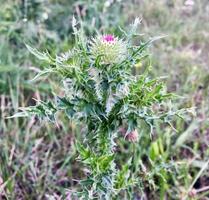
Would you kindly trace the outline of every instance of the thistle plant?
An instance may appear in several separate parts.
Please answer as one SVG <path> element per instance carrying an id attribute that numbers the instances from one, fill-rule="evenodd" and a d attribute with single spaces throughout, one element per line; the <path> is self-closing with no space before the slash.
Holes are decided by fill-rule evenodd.
<path id="1" fill-rule="evenodd" d="M 152 132 L 156 120 L 168 123 L 177 112 L 157 110 L 156 107 L 172 97 L 172 94 L 167 93 L 164 85 L 160 78 L 150 79 L 149 74 L 150 66 L 141 75 L 133 75 L 132 72 L 136 64 L 140 62 L 148 56 L 147 48 L 152 42 L 158 38 L 151 39 L 146 42 L 141 42 L 139 46 L 133 45 L 132 41 L 136 34 L 138 19 L 131 25 L 128 32 L 123 31 L 124 36 L 118 37 L 111 34 L 97 35 L 92 38 L 86 38 L 81 29 L 77 29 L 77 23 L 74 18 L 73 25 L 75 40 L 74 48 L 65 53 L 54 58 L 47 53 L 42 53 L 28 46 L 29 51 L 44 62 L 46 67 L 34 78 L 40 78 L 50 73 L 60 77 L 62 85 L 60 89 L 64 89 L 64 95 L 55 97 L 55 102 L 48 101 L 46 102 L 38 101 L 36 105 L 22 109 L 18 116 L 26 116 L 35 115 L 39 118 L 45 118 L 52 122 L 57 122 L 58 113 L 62 113 L 79 126 L 83 126 L 83 135 L 82 140 L 76 142 L 76 146 L 78 154 L 78 159 L 85 167 L 85 179 L 80 181 L 80 188 L 74 194 L 81 199 L 120 199 L 120 192 L 125 191 L 137 184 L 137 177 L 131 176 L 131 162 L 125 163 L 121 170 L 119 168 L 116 163 L 118 137 L 123 138 L 131 143 L 137 143 L 138 140 L 144 126 L 149 127 L 150 132 Z"/>

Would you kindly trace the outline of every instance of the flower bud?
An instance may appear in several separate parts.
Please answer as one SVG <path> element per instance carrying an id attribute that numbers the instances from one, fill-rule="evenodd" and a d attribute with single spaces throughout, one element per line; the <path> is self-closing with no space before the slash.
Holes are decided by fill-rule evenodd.
<path id="1" fill-rule="evenodd" d="M 138 131 L 136 129 L 128 133 L 127 134 L 127 129 L 123 127 L 122 127 L 120 128 L 119 129 L 119 133 L 120 133 L 124 136 L 127 141 L 132 142 L 137 142 L 139 138 Z"/>
<path id="2" fill-rule="evenodd" d="M 125 59 L 127 52 L 126 42 L 110 34 L 107 35 L 99 36 L 93 39 L 91 43 L 90 49 L 93 59 L 95 59 L 99 56 L 101 56 L 101 60 L 102 64 L 110 64 L 119 63 L 123 61 Z"/>
<path id="3" fill-rule="evenodd" d="M 137 142 L 138 140 L 139 135 L 138 137 L 138 131 L 136 129 L 127 134 L 126 135 L 125 139 L 128 141 L 133 142 Z"/>

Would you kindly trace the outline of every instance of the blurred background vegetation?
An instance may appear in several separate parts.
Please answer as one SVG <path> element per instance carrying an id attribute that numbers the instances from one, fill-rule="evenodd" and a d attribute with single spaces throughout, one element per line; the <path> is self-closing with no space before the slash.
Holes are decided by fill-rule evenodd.
<path id="1" fill-rule="evenodd" d="M 23 118 L 7 119 L 21 107 L 35 104 L 34 99 L 54 98 L 51 93 L 56 92 L 62 93 L 55 82 L 56 77 L 47 78 L 43 81 L 29 82 L 43 66 L 27 50 L 25 44 L 29 44 L 43 51 L 47 51 L 55 55 L 66 51 L 72 47 L 73 41 L 71 23 L 73 16 L 82 21 L 86 34 L 90 37 L 98 31 L 105 33 L 113 33 L 120 36 L 120 27 L 124 28 L 137 17 L 142 19 L 140 30 L 142 39 L 162 35 L 167 36 L 151 46 L 152 76 L 166 76 L 165 81 L 168 86 L 168 90 L 177 93 L 180 97 L 176 103 L 176 108 L 189 107 L 195 107 L 196 115 L 186 115 L 184 120 L 177 119 L 172 123 L 173 128 L 169 127 L 157 127 L 153 138 L 142 133 L 139 142 L 134 146 L 126 142 L 121 137 L 118 163 L 119 167 L 131 156 L 134 148 L 136 160 L 133 164 L 134 172 L 141 180 L 142 185 L 132 191 L 134 199 L 209 199 L 209 97 L 209 0 L 128 0 L 12 0 L 0 0 L 0 107 L 0 199 L 66 199 L 73 189 L 77 187 L 78 181 L 83 175 L 80 164 L 76 162 L 76 152 L 74 146 L 75 137 L 79 138 L 82 133 L 74 124 L 61 116 L 56 128 L 53 124 L 40 122 L 35 118 L 27 119 Z M 139 63 L 134 71 L 139 74 L 145 63 Z"/>

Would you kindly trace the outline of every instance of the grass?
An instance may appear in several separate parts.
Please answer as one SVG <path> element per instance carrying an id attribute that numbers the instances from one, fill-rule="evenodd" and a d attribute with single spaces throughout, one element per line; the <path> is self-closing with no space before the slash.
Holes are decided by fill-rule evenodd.
<path id="1" fill-rule="evenodd" d="M 136 187 L 131 191 L 135 198 L 154 199 L 208 199 L 209 173 L 208 161 L 209 157 L 209 125 L 208 121 L 209 113 L 208 101 L 209 63 L 208 59 L 209 43 L 209 14 L 209 5 L 207 0 L 194 1 L 194 5 L 186 5 L 184 0 L 170 1 L 161 0 L 142 1 L 137 0 L 128 2 L 121 13 L 124 22 L 116 19 L 116 23 L 127 23 L 137 16 L 142 17 L 141 33 L 152 36 L 161 35 L 167 35 L 167 37 L 156 42 L 152 47 L 152 58 L 153 76 L 167 76 L 168 91 L 174 91 L 183 98 L 177 101 L 176 107 L 195 107 L 196 116 L 187 114 L 184 121 L 177 119 L 173 124 L 177 132 L 168 126 L 157 128 L 152 138 L 142 133 L 138 145 L 130 145 L 121 138 L 119 151 L 120 155 L 118 162 L 120 166 L 129 157 L 134 154 L 135 160 L 133 164 L 134 173 L 141 178 L 144 186 L 141 193 Z M 43 50 L 48 49 L 53 54 L 67 49 L 71 47 L 69 36 L 70 30 L 66 23 L 73 13 L 67 9 L 72 5 L 67 1 L 50 1 L 49 5 L 42 3 L 36 3 L 29 5 L 28 14 L 31 18 L 25 26 L 20 19 L 24 18 L 24 5 L 19 1 L 2 1 L 3 8 L 0 12 L 0 124 L 0 177 L 4 180 L 0 187 L 0 198 L 11 199 L 64 199 L 65 195 L 72 193 L 69 189 L 74 190 L 77 186 L 77 181 L 84 175 L 79 163 L 75 161 L 77 155 L 74 144 L 75 137 L 81 137 L 80 130 L 62 116 L 60 122 L 57 126 L 44 122 L 40 123 L 35 118 L 27 119 L 5 119 L 15 113 L 19 107 L 34 104 L 33 97 L 37 99 L 46 99 L 51 91 L 57 91 L 58 89 L 53 80 L 46 79 L 46 81 L 33 84 L 28 81 L 34 76 L 35 67 L 39 67 L 39 63 L 29 54 L 23 42 L 32 42 L 37 47 Z M 38 21 L 43 13 L 47 12 L 53 10 L 48 20 Z M 147 155 L 153 159 L 146 161 Z M 175 173 L 169 173 L 170 168 Z M 39 1 L 27 1 L 31 3 Z M 32 16 L 38 10 L 38 14 Z"/>

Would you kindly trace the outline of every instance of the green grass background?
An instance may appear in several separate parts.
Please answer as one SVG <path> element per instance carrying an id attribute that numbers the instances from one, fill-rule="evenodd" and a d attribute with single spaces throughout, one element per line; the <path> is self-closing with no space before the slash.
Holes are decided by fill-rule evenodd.
<path id="1" fill-rule="evenodd" d="M 0 0 L 1 7 L 0 12 L 0 199 L 65 199 L 77 186 L 78 181 L 83 177 L 83 169 L 76 160 L 77 155 L 74 145 L 75 138 L 79 138 L 82 131 L 62 116 L 59 116 L 59 124 L 55 125 L 45 122 L 40 122 L 35 118 L 26 119 L 22 118 L 6 119 L 19 110 L 17 108 L 35 104 L 33 98 L 40 99 L 54 98 L 51 94 L 55 92 L 60 93 L 56 77 L 48 77 L 43 81 L 29 82 L 42 67 L 43 63 L 31 56 L 25 46 L 25 42 L 43 51 L 47 50 L 53 55 L 66 51 L 73 46 L 71 23 L 73 15 L 82 20 L 87 34 L 90 38 L 98 30 L 104 32 L 119 34 L 119 26 L 126 27 L 136 17 L 143 18 L 139 30 L 143 38 L 166 35 L 166 37 L 153 44 L 150 50 L 152 61 L 152 76 L 166 76 L 165 80 L 168 86 L 168 90 L 177 93 L 180 97 L 175 104 L 176 108 L 193 107 L 196 112 L 195 116 L 187 113 L 184 120 L 176 119 L 173 123 L 173 127 L 157 127 L 153 138 L 141 134 L 141 139 L 137 145 L 132 145 L 121 140 L 118 163 L 123 163 L 134 150 L 136 156 L 135 171 L 141 178 L 143 183 L 143 187 L 134 189 L 133 199 L 209 199 L 209 97 L 209 0 L 160 0 L 100 1 L 86 0 L 81 1 L 69 0 Z M 150 157 L 153 163 L 148 167 L 141 168 L 142 155 Z M 169 168 L 176 172 L 169 173 Z M 140 72 L 140 66 L 135 70 Z"/>

